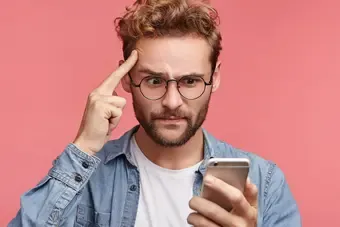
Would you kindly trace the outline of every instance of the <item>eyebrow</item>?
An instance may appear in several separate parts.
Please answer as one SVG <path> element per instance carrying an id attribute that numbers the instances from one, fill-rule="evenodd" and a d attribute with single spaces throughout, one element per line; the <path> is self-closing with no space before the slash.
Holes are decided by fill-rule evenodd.
<path id="1" fill-rule="evenodd" d="M 151 70 L 147 68 L 142 68 L 137 71 L 140 73 L 149 74 L 153 76 L 164 77 L 168 74 L 164 72 L 156 72 Z M 206 74 L 198 73 L 192 72 L 194 73 L 192 73 L 181 75 L 181 77 L 188 76 L 204 77 L 205 75 Z"/>

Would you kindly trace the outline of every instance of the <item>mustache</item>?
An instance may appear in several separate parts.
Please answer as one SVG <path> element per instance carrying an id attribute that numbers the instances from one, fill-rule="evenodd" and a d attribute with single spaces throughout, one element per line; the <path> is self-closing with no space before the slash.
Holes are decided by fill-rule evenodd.
<path id="1" fill-rule="evenodd" d="M 151 113 L 151 119 L 153 120 L 157 119 L 161 119 L 178 118 L 183 118 L 187 119 L 189 118 L 187 114 L 182 111 L 178 110 L 173 110 L 175 111 L 166 111 L 155 113 Z"/>

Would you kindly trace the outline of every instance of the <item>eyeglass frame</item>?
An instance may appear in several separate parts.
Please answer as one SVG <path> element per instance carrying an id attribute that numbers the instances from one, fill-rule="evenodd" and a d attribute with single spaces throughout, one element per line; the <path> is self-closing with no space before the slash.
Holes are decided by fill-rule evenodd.
<path id="1" fill-rule="evenodd" d="M 164 97 L 166 94 L 168 90 L 168 83 L 172 81 L 175 81 L 176 83 L 176 87 L 179 94 L 184 98 L 188 100 L 195 100 L 201 97 L 204 93 L 206 89 L 206 86 L 208 86 L 212 85 L 213 81 L 213 79 L 214 71 L 213 71 L 210 77 L 210 79 L 208 83 L 200 76 L 195 76 L 198 77 L 204 82 L 204 89 L 200 95 L 198 97 L 191 99 L 188 98 L 183 95 L 182 94 L 179 90 L 178 82 L 183 78 L 187 77 L 185 76 L 184 76 L 179 79 L 173 79 L 165 80 L 164 78 L 155 76 L 155 77 L 164 79 L 166 83 L 165 88 L 166 90 L 162 96 L 156 99 L 151 99 L 145 96 L 141 89 L 141 85 L 144 79 L 148 78 L 150 77 L 145 77 L 141 80 L 139 84 L 136 84 L 133 80 L 129 72 L 128 74 L 133 86 L 137 88 L 138 87 L 141 93 L 146 99 L 154 101 L 158 100 Z"/>

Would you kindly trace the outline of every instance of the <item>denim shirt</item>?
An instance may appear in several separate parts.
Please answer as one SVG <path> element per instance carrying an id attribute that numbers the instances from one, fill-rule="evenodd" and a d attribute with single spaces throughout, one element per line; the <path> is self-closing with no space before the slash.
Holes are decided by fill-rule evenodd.
<path id="1" fill-rule="evenodd" d="M 129 146 L 131 137 L 140 126 L 136 126 L 124 134 L 121 138 L 107 142 L 96 156 L 91 156 L 77 148 L 74 144 L 70 143 L 56 160 L 46 176 L 33 188 L 22 195 L 20 201 L 21 206 L 16 216 L 9 224 L 10 227 L 29 226 L 64 226 L 87 227 L 92 226 L 111 227 L 133 227 L 135 223 L 140 193 L 140 177 L 138 169 L 132 162 Z M 193 194 L 197 196 L 200 194 L 200 189 L 207 162 L 211 157 L 248 158 L 251 163 L 249 174 L 250 179 L 258 188 L 258 226 L 273 227 L 281 227 L 285 226 L 294 227 L 301 226 L 301 219 L 297 204 L 290 190 L 283 173 L 275 163 L 265 160 L 258 156 L 235 148 L 228 144 L 213 137 L 210 133 L 203 129 L 204 139 L 204 159 L 198 170 L 193 187 Z"/>

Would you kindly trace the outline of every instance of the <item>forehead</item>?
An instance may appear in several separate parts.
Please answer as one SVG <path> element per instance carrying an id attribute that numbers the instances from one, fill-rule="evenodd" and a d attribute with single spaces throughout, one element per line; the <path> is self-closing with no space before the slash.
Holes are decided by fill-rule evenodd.
<path id="1" fill-rule="evenodd" d="M 207 41 L 205 39 L 197 37 L 186 36 L 184 37 L 167 37 L 152 39 L 148 39 L 144 38 L 138 41 L 135 48 L 138 50 L 139 54 L 138 62 L 135 69 L 146 68 L 153 70 L 153 71 L 164 72 L 172 76 L 177 76 L 188 73 L 199 73 L 206 74 L 210 72 L 211 66 L 210 60 L 211 48 Z"/>

